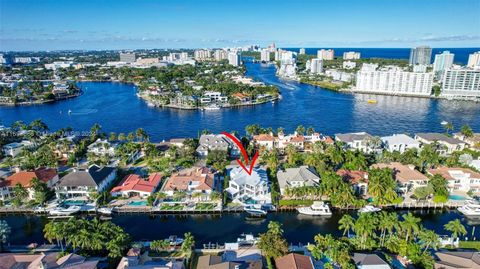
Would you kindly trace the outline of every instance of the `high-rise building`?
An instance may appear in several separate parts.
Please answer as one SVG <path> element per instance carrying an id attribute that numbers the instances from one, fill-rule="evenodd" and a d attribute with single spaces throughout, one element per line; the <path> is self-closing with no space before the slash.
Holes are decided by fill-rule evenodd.
<path id="1" fill-rule="evenodd" d="M 411 65 L 421 64 L 424 65 L 430 65 L 431 61 L 432 49 L 428 46 L 420 46 L 418 47 L 412 48 L 410 52 L 409 63 Z"/>
<path id="2" fill-rule="evenodd" d="M 397 67 L 383 70 L 375 70 L 374 65 L 362 66 L 361 70 L 357 72 L 356 85 L 355 91 L 360 92 L 377 93 L 382 94 L 401 95 L 424 96 L 428 96 L 431 94 L 433 79 L 433 72 L 426 73 L 410 72 L 404 71 Z"/>
<path id="3" fill-rule="evenodd" d="M 262 62 L 269 62 L 270 60 L 270 50 L 268 49 L 262 49 L 260 57 Z"/>
<path id="4" fill-rule="evenodd" d="M 211 50 L 205 49 L 201 49 L 199 50 L 195 50 L 194 53 L 194 59 L 199 61 L 203 61 L 208 60 L 211 58 Z"/>
<path id="5" fill-rule="evenodd" d="M 226 50 L 220 49 L 219 50 L 215 50 L 214 53 L 214 57 L 215 61 L 220 61 L 229 59 L 228 58 L 228 52 Z"/>
<path id="6" fill-rule="evenodd" d="M 268 50 L 269 48 L 270 52 L 275 52 L 276 51 L 276 47 L 275 43 L 271 43 L 273 44 L 269 45 Z"/>
<path id="7" fill-rule="evenodd" d="M 474 53 L 469 55 L 467 66 L 471 68 L 480 68 L 480 51 Z"/>
<path id="8" fill-rule="evenodd" d="M 299 53 L 301 55 L 302 55 L 306 54 L 305 49 L 306 48 L 300 48 Z"/>
<path id="9" fill-rule="evenodd" d="M 241 64 L 241 54 L 237 52 L 233 51 L 232 51 L 228 53 L 228 61 L 230 65 L 236 66 L 240 66 Z"/>
<path id="10" fill-rule="evenodd" d="M 323 72 L 323 60 L 318 58 L 314 58 L 310 60 L 309 65 L 309 69 L 310 73 L 315 74 L 319 74 Z"/>
<path id="11" fill-rule="evenodd" d="M 326 49 L 322 49 L 317 51 L 317 58 L 324 60 L 333 60 L 334 58 L 334 50 L 332 49 L 324 50 Z"/>
<path id="12" fill-rule="evenodd" d="M 2 54 L 0 54 L 0 65 L 8 65 L 12 63 L 12 57 L 8 55 Z"/>
<path id="13" fill-rule="evenodd" d="M 121 51 L 120 56 L 120 62 L 131 63 L 132 63 L 136 61 L 136 57 L 135 53 L 122 53 Z"/>
<path id="14" fill-rule="evenodd" d="M 434 71 L 436 79 L 441 79 L 442 76 L 444 72 L 444 70 L 449 69 L 452 67 L 454 59 L 454 54 L 453 54 L 448 51 L 444 51 L 444 52 L 440 54 L 436 54 L 435 57 L 433 65 L 433 73 Z"/>
<path id="15" fill-rule="evenodd" d="M 361 55 L 361 53 L 360 52 L 348 51 L 349 52 L 344 52 L 343 55 L 343 59 L 346 60 L 353 60 L 360 59 Z"/>
<path id="16" fill-rule="evenodd" d="M 475 97 L 480 98 L 480 69 L 471 69 L 463 68 L 461 69 L 447 69 L 443 75 L 441 96 L 449 97 Z"/>

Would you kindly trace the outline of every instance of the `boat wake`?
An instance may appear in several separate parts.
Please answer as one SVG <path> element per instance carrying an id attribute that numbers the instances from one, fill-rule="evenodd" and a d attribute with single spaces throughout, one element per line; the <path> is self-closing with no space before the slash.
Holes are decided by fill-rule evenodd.
<path id="1" fill-rule="evenodd" d="M 73 110 L 69 111 L 69 115 L 84 115 L 93 114 L 98 112 L 98 109 L 82 109 L 78 110 Z"/>

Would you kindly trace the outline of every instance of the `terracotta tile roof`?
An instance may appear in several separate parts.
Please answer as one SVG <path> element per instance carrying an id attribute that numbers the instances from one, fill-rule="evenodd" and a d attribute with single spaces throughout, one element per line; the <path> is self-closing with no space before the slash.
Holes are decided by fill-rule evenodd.
<path id="1" fill-rule="evenodd" d="M 302 135 L 297 135 L 299 136 L 295 136 L 291 138 L 289 142 L 305 142 L 305 137 Z"/>
<path id="2" fill-rule="evenodd" d="M 393 170 L 393 175 L 395 180 L 404 183 L 406 183 L 411 180 L 428 180 L 429 178 L 420 172 L 406 165 L 404 165 L 398 162 L 392 162 L 390 163 L 380 163 L 372 165 L 372 168 L 380 168 L 378 169 L 388 168 Z"/>
<path id="3" fill-rule="evenodd" d="M 19 183 L 26 188 L 30 187 L 30 183 L 33 178 L 37 178 L 41 181 L 46 183 L 52 179 L 57 175 L 57 171 L 52 168 L 40 168 L 33 171 L 21 171 L 10 176 L 4 181 L 0 185 L 3 187 L 7 186 L 12 187 Z"/>
<path id="4" fill-rule="evenodd" d="M 290 253 L 290 254 L 275 259 L 275 264 L 277 269 L 314 269 L 313 264 L 310 257 L 307 256 L 294 253 Z"/>
<path id="5" fill-rule="evenodd" d="M 192 182 L 198 182 L 198 186 L 194 189 L 199 190 L 212 190 L 214 186 L 214 180 L 215 174 L 212 170 L 207 167 L 198 167 L 196 168 L 188 169 L 172 174 L 166 183 L 163 188 L 164 191 L 172 191 L 181 190 L 186 191 Z"/>
<path id="6" fill-rule="evenodd" d="M 249 96 L 243 93 L 239 92 L 232 94 L 232 96 L 240 99 L 246 98 L 250 97 Z"/>
<path id="7" fill-rule="evenodd" d="M 112 193 L 128 191 L 136 191 L 147 192 L 152 193 L 156 188 L 160 184 L 162 176 L 160 173 L 154 173 L 149 176 L 148 179 L 145 179 L 136 174 L 132 174 L 125 176 L 125 177 L 120 184 L 112 189 L 111 192 Z"/>
<path id="8" fill-rule="evenodd" d="M 365 171 L 357 170 L 353 170 L 341 169 L 336 172 L 336 174 L 342 177 L 344 181 L 346 181 L 350 183 L 351 184 L 356 184 L 362 182 L 368 183 L 368 173 Z"/>
<path id="9" fill-rule="evenodd" d="M 324 142 L 328 144 L 334 144 L 334 140 L 329 136 L 325 136 Z"/>
<path id="10" fill-rule="evenodd" d="M 452 175 L 452 173 L 459 172 L 465 173 L 469 173 L 471 178 L 476 178 L 480 179 L 480 173 L 474 171 L 467 168 L 455 167 L 451 168 L 443 166 L 435 169 L 429 169 L 428 172 L 433 175 L 437 175 L 438 174 L 442 176 L 447 180 L 455 180 L 455 179 Z"/>
<path id="11" fill-rule="evenodd" d="M 275 141 L 275 137 L 269 134 L 261 134 L 253 136 L 253 139 L 256 141 L 265 141 L 263 142 L 271 141 Z"/>

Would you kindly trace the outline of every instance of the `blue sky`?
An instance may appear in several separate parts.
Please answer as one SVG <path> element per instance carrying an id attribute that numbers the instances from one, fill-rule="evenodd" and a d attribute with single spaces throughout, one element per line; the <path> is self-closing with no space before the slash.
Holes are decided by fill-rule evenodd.
<path id="1" fill-rule="evenodd" d="M 480 43 L 480 0 L 331 0 L 327 1 L 239 0 L 233 1 L 219 0 L 85 0 L 0 0 L 0 50 L 105 49 L 170 48 L 220 47 L 253 44 L 265 45 L 274 42 L 281 47 L 407 47 L 424 44 L 434 47 L 478 47 Z"/>

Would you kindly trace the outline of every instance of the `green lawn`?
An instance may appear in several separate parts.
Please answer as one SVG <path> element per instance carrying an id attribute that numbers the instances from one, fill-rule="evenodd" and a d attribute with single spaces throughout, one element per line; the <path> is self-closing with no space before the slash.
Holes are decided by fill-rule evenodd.
<path id="1" fill-rule="evenodd" d="M 163 204 L 160 206 L 160 210 L 183 210 L 184 206 L 183 204 Z"/>
<path id="2" fill-rule="evenodd" d="M 480 250 L 480 241 L 460 241 L 459 244 L 459 248 L 464 248 Z"/>
<path id="3" fill-rule="evenodd" d="M 280 200 L 279 203 L 280 206 L 308 206 L 312 205 L 313 201 L 311 200 Z"/>
<path id="4" fill-rule="evenodd" d="M 197 203 L 195 207 L 196 210 L 211 210 L 215 209 L 216 205 L 217 204 L 209 203 Z"/>

